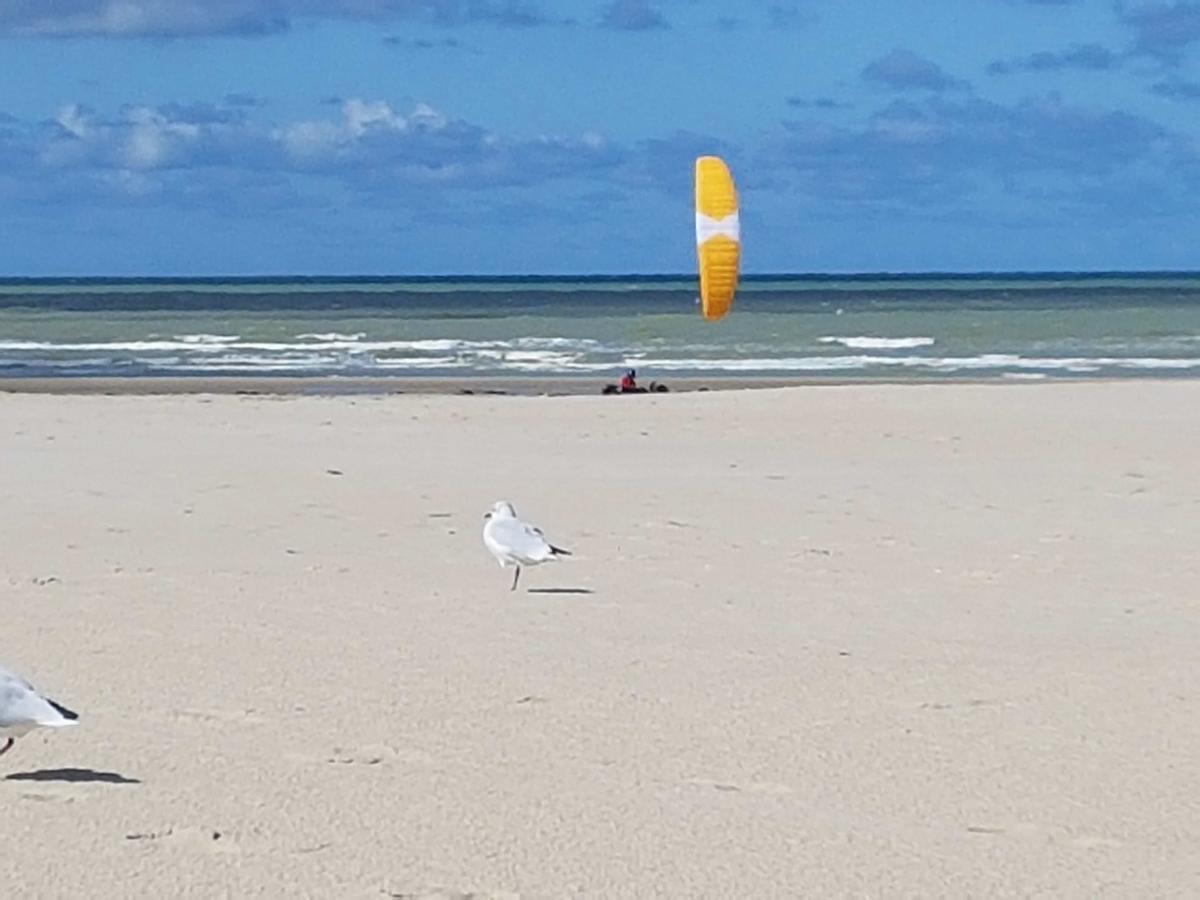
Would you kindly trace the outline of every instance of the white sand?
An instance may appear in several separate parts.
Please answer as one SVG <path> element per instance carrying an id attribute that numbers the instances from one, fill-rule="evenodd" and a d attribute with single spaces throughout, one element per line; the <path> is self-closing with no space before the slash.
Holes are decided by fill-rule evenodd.
<path id="1" fill-rule="evenodd" d="M 79 729 L 24 738 L 0 761 L 1 883 L 6 897 L 375 896 L 685 897 L 1196 896 L 1200 893 L 1200 413 L 1200 381 L 1069 384 L 833 387 L 634 398 L 355 397 L 327 398 L 0 396 L 0 580 L 5 584 L 0 659 L 83 717 Z M 518 593 L 481 544 L 482 512 L 503 497 L 577 556 L 525 572 Z"/>

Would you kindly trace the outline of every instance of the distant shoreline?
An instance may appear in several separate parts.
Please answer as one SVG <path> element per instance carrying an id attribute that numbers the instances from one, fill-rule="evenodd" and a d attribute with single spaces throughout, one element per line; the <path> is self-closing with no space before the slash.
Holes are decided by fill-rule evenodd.
<path id="1" fill-rule="evenodd" d="M 588 377 L 500 376 L 285 377 L 269 376 L 158 376 L 102 377 L 0 378 L 0 393 L 68 395 L 195 395 L 199 394 L 289 396 L 372 396 L 396 394 L 429 395 L 556 396 L 601 396 L 606 380 Z M 1143 376 L 1131 377 L 1088 376 L 1044 378 L 1040 379 L 980 377 L 894 378 L 859 375 L 843 378 L 824 376 L 800 377 L 687 377 L 663 379 L 667 393 L 633 395 L 633 399 L 682 393 L 866 385 L 927 386 L 981 385 L 986 386 L 1028 386 L 1032 385 L 1196 380 L 1188 376 Z"/>
<path id="2" fill-rule="evenodd" d="M 399 394 L 441 395 L 453 394 L 537 396 L 542 395 L 601 395 L 605 385 L 614 379 L 584 377 L 504 376 L 279 377 L 275 376 L 101 377 L 0 378 L 0 393 L 155 395 L 199 394 L 308 395 L 376 395 Z M 806 385 L 862 382 L 870 379 L 717 377 L 713 378 L 686 377 L 663 380 L 671 393 L 790 387 Z M 657 393 L 634 396 L 663 396 Z"/>

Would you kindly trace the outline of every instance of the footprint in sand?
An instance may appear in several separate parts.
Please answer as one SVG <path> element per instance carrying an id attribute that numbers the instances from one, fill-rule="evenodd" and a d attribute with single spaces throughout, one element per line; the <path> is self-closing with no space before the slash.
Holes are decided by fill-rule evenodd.
<path id="1" fill-rule="evenodd" d="M 264 718 L 252 709 L 243 710 L 231 709 L 180 709 L 171 711 L 170 715 L 173 719 L 223 723 L 234 723 L 242 725 L 260 724 Z"/>
<path id="2" fill-rule="evenodd" d="M 368 766 L 379 765 L 392 756 L 388 747 L 373 747 L 355 748 L 356 749 L 335 748 L 325 759 L 326 763 L 341 765 Z"/>
<path id="3" fill-rule="evenodd" d="M 66 794 L 46 793 L 20 793 L 19 798 L 23 800 L 46 803 L 62 803 L 67 804 L 75 802 L 75 798 Z"/>
<path id="4" fill-rule="evenodd" d="M 1053 827 L 1028 823 L 1019 823 L 1006 827 L 984 825 L 968 825 L 965 830 L 972 834 L 993 836 L 1008 835 L 1024 839 L 1047 840 L 1052 838 L 1057 829 Z M 1102 850 L 1117 849 L 1123 846 L 1122 841 L 1093 835 L 1079 835 L 1069 838 L 1066 842 L 1075 847 L 1086 850 Z"/>
<path id="5" fill-rule="evenodd" d="M 775 796 L 782 796 L 792 793 L 792 788 L 785 784 L 773 782 L 753 782 L 745 783 L 727 782 L 708 779 L 690 779 L 683 783 L 689 786 L 704 788 L 727 793 L 744 793 Z"/>
<path id="6" fill-rule="evenodd" d="M 472 891 L 466 892 L 437 888 L 409 892 L 405 891 L 399 892 L 385 891 L 386 895 L 393 900 L 520 900 L 520 894 L 504 891 L 496 892 L 492 891 L 478 892 Z"/>
<path id="7" fill-rule="evenodd" d="M 1082 849 L 1114 849 L 1122 847 L 1123 843 L 1117 840 L 1095 836 L 1081 836 L 1070 841 L 1073 845 Z"/>
<path id="8" fill-rule="evenodd" d="M 223 829 L 206 826 L 167 826 L 161 827 L 128 831 L 123 836 L 125 842 L 140 845 L 181 847 L 204 852 L 229 853 L 240 852 L 236 836 Z"/>
<path id="9" fill-rule="evenodd" d="M 318 755 L 290 753 L 285 756 L 290 760 L 307 764 L 318 763 L 336 766 L 378 766 L 391 764 L 414 765 L 427 764 L 435 761 L 435 757 L 422 751 L 408 748 L 397 748 L 382 744 L 373 744 L 356 747 L 333 747 L 329 751 Z"/>

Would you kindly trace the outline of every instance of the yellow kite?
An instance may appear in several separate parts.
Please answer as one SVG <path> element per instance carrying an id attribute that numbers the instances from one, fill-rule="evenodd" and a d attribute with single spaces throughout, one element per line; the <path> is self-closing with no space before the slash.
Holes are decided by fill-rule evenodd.
<path id="1" fill-rule="evenodd" d="M 704 155 L 695 161 L 695 208 L 696 236 L 699 266 L 701 311 L 705 319 L 717 320 L 725 316 L 731 309 L 738 282 L 740 257 L 740 230 L 737 194 L 729 168 L 721 158 Z"/>

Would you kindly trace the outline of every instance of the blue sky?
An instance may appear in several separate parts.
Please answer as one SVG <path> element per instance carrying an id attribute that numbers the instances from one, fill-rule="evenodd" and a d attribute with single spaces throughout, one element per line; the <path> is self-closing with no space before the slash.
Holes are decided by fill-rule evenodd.
<path id="1" fill-rule="evenodd" d="M 730 3 L 685 0 L 0 0 L 0 275 L 599 273 L 687 271 L 694 265 L 690 176 L 695 155 L 720 152 L 732 164 L 742 197 L 747 272 L 1200 269 L 1200 0 L 804 0 Z"/>

